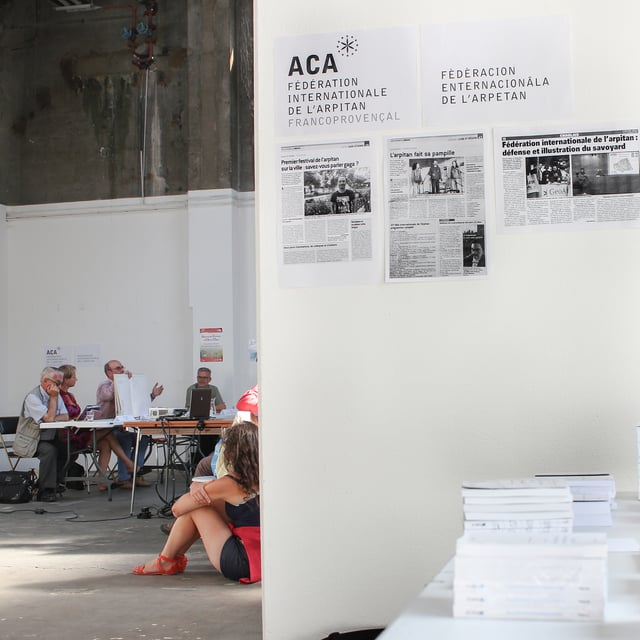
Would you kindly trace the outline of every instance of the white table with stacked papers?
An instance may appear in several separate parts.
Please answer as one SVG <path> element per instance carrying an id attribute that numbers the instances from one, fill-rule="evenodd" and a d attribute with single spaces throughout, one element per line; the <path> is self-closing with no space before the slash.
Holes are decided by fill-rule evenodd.
<path id="1" fill-rule="evenodd" d="M 397 619 L 379 636 L 379 640 L 608 640 L 640 640 L 640 547 L 638 541 L 640 534 L 640 503 L 636 494 L 619 494 L 616 500 L 617 507 L 613 513 L 613 526 L 587 529 L 606 533 L 608 544 L 608 593 L 604 621 L 590 622 L 453 618 L 453 590 L 454 564 L 452 559 Z"/>

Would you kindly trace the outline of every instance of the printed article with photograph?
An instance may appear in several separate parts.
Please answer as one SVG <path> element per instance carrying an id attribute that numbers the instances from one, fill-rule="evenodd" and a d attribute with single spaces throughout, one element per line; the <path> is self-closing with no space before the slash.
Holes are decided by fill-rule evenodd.
<path id="1" fill-rule="evenodd" d="M 611 125 L 591 128 L 582 127 L 571 133 L 528 130 L 500 129 L 495 132 L 496 193 L 501 195 L 497 202 L 499 229 L 503 231 L 522 231 L 576 228 L 583 225 L 617 225 L 638 226 L 640 219 L 640 175 L 638 127 Z"/>
<path id="2" fill-rule="evenodd" d="M 386 162 L 387 205 L 386 212 L 386 281 L 403 281 L 439 277 L 479 276 L 486 275 L 485 218 L 485 136 L 481 132 L 423 137 L 397 138 L 387 140 L 385 152 Z"/>
<path id="3" fill-rule="evenodd" d="M 281 204 L 279 238 L 281 273 L 292 287 L 333 282 L 337 283 L 371 281 L 375 272 L 374 257 L 372 195 L 372 177 L 375 173 L 375 157 L 370 141 L 352 141 L 348 142 L 285 146 L 280 150 Z"/>

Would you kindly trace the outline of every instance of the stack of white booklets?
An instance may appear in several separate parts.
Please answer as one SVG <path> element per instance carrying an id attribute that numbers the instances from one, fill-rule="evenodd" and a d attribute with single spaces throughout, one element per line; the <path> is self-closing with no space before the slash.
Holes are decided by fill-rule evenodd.
<path id="1" fill-rule="evenodd" d="M 567 474 L 536 476 L 537 477 L 564 479 L 572 494 L 572 506 L 574 514 L 574 527 L 612 526 L 612 510 L 615 506 L 616 487 L 613 475 L 608 473 L 593 473 L 591 474 Z"/>
<path id="2" fill-rule="evenodd" d="M 482 481 L 476 482 L 464 481 L 462 486 L 464 531 L 494 531 L 498 530 L 519 531 L 542 531 L 571 532 L 573 527 L 572 494 L 565 481 L 557 478 L 531 478 Z"/>
<path id="3" fill-rule="evenodd" d="M 595 621 L 603 619 L 606 600 L 607 551 L 606 535 L 602 533 L 543 533 L 539 532 L 517 533 L 501 531 L 497 532 L 466 533 L 458 540 L 454 562 L 454 598 L 453 613 L 455 617 L 507 619 Z"/>

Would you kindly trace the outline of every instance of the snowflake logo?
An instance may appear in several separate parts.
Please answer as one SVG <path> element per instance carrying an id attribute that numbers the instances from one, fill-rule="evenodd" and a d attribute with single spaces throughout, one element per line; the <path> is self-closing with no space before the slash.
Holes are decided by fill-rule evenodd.
<path id="1" fill-rule="evenodd" d="M 358 50 L 358 42 L 356 38 L 352 36 L 346 35 L 339 38 L 337 44 L 337 48 L 339 53 L 343 56 L 349 57 L 356 54 Z"/>

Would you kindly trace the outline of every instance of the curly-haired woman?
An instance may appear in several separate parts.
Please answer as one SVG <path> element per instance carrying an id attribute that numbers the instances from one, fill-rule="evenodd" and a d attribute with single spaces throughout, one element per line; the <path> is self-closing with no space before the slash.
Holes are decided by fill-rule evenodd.
<path id="1" fill-rule="evenodd" d="M 227 578 L 242 582 L 255 582 L 261 579 L 258 439 L 258 430 L 255 424 L 244 420 L 226 430 L 223 437 L 227 475 L 205 483 L 193 482 L 189 493 L 182 496 L 174 503 L 172 510 L 177 519 L 172 526 L 168 539 L 159 556 L 133 569 L 133 573 L 140 575 L 170 575 L 183 572 L 187 564 L 186 552 L 197 540 L 201 539 L 211 564 Z"/>

